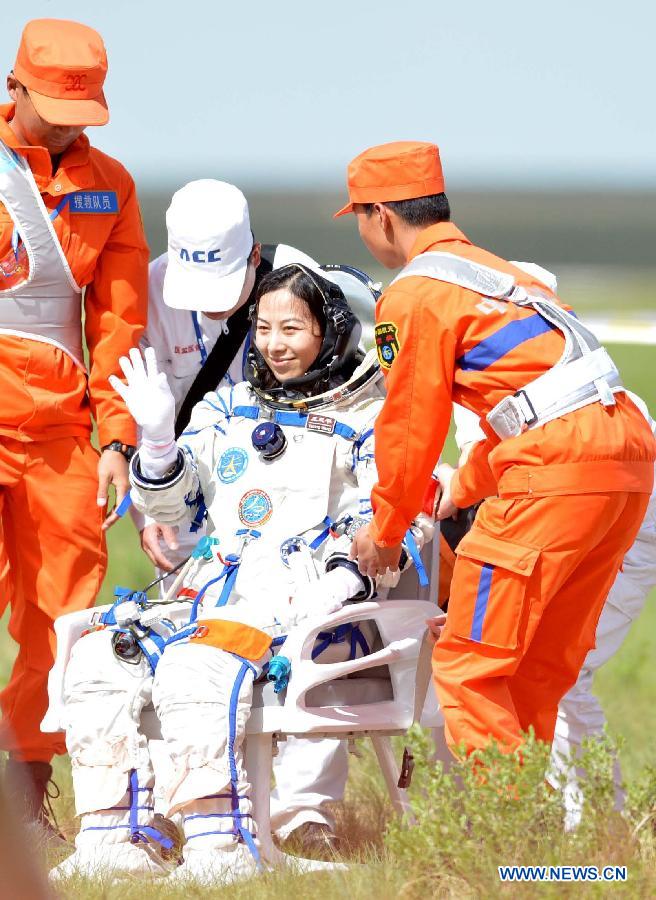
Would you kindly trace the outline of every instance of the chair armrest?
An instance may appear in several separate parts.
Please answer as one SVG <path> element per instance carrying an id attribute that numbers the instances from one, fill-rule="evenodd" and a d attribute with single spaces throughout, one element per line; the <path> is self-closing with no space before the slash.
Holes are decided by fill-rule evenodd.
<path id="1" fill-rule="evenodd" d="M 350 604 L 328 617 L 306 619 L 295 628 L 287 638 L 282 652 L 290 660 L 292 673 L 286 695 L 285 707 L 297 707 L 301 705 L 301 698 L 312 688 L 323 683 L 370 668 L 402 661 L 419 661 L 425 654 L 423 650 L 426 631 L 425 620 L 435 613 L 435 605 L 426 601 L 412 600 L 388 601 L 379 602 L 374 601 Z M 361 622 L 369 619 L 375 621 L 386 645 L 380 650 L 361 658 L 335 663 L 316 663 L 311 657 L 318 631 L 329 630 L 350 622 Z M 428 682 L 422 675 L 420 687 L 422 706 L 424 701 Z"/>
<path id="2" fill-rule="evenodd" d="M 334 630 L 338 625 L 374 619 L 382 630 L 397 632 L 396 637 L 423 635 L 426 629 L 425 620 L 435 614 L 435 604 L 418 600 L 388 600 L 383 602 L 373 601 L 347 604 L 336 612 L 326 617 L 308 617 L 296 626 L 290 633 L 285 641 L 283 653 L 290 661 L 293 667 L 294 663 L 304 659 L 310 659 L 318 631 Z M 389 629 L 384 628 L 387 623 L 394 627 Z"/>

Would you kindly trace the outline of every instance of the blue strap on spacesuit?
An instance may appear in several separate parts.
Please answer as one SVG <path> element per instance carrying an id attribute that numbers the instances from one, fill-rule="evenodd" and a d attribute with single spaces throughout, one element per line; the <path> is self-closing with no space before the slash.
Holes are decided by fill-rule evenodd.
<path id="1" fill-rule="evenodd" d="M 152 794 L 152 789 L 147 787 L 139 787 L 137 771 L 133 768 L 129 773 L 128 787 L 129 797 L 129 806 L 114 806 L 105 811 L 129 811 L 129 822 L 125 824 L 102 826 L 85 826 L 81 831 L 104 831 L 130 829 L 130 842 L 135 843 L 147 840 L 147 836 L 158 842 L 167 850 L 173 848 L 173 843 L 170 839 L 166 838 L 156 829 L 146 826 L 139 826 L 139 811 L 153 812 L 154 808 L 151 804 L 139 804 L 139 795 L 143 793 Z"/>
<path id="2" fill-rule="evenodd" d="M 280 425 L 305 428 L 309 415 L 306 413 L 276 410 L 273 416 L 272 421 Z M 261 411 L 258 406 L 242 405 L 236 405 L 231 412 L 232 416 L 242 417 L 256 421 L 261 417 Z M 334 433 L 350 441 L 356 436 L 357 432 L 347 424 L 335 420 Z"/>
<path id="3" fill-rule="evenodd" d="M 321 524 L 326 526 L 314 540 L 310 544 L 310 549 L 315 550 L 319 548 L 327 539 L 334 524 L 333 520 L 329 516 L 325 516 Z"/>
<path id="4" fill-rule="evenodd" d="M 251 814 L 242 812 L 240 808 L 240 800 L 250 799 L 238 794 L 238 775 L 235 756 L 235 743 L 237 732 L 237 710 L 240 692 L 245 678 L 250 671 L 255 678 L 257 671 L 250 662 L 236 654 L 231 654 L 241 665 L 234 682 L 231 693 L 228 712 L 228 737 L 227 746 L 230 774 L 230 793 L 210 795 L 203 799 L 226 799 L 231 801 L 231 809 L 229 813 L 201 813 L 185 817 L 185 823 L 192 820 L 228 818 L 232 820 L 232 828 L 227 831 L 213 829 L 186 836 L 188 840 L 213 834 L 231 834 L 247 846 L 260 870 L 263 868 L 259 852 L 254 839 L 254 834 L 245 826 L 245 821 L 252 818 Z"/>
<path id="5" fill-rule="evenodd" d="M 253 834 L 245 828 L 242 821 L 243 815 L 239 809 L 238 776 L 235 757 L 235 750 L 237 711 L 239 695 L 244 679 L 249 671 L 256 677 L 256 669 L 245 659 L 233 654 L 242 664 L 234 683 L 230 699 L 229 712 L 229 724 L 228 755 L 231 777 L 231 794 L 233 821 L 233 826 L 239 837 L 246 845 L 250 851 L 257 865 L 261 870 L 262 866 L 259 852 L 255 844 Z"/>
<path id="6" fill-rule="evenodd" d="M 218 576 L 207 582 L 201 589 L 194 600 L 189 621 L 194 623 L 197 619 L 199 606 L 209 587 L 218 582 L 225 579 L 221 593 L 215 605 L 218 608 L 226 605 L 233 590 L 241 560 L 241 555 L 227 554 L 223 569 Z M 255 529 L 244 529 L 237 530 L 236 535 L 244 538 L 244 544 L 250 537 L 255 538 L 261 537 L 261 532 Z M 209 538 L 210 541 L 215 539 Z"/>
<path id="7" fill-rule="evenodd" d="M 175 643 L 189 638 L 198 628 L 195 622 L 192 624 L 186 625 L 170 637 L 168 639 L 165 644 L 165 648 Z"/>
<path id="8" fill-rule="evenodd" d="M 117 607 L 128 600 L 132 600 L 139 605 L 146 604 L 148 600 L 146 593 L 142 591 L 134 591 L 128 588 L 116 586 L 114 590 L 114 596 L 117 598 L 109 610 L 101 614 L 100 619 L 101 623 L 109 626 L 117 624 L 115 613 Z"/>
<path id="9" fill-rule="evenodd" d="M 198 531 L 207 517 L 207 509 L 201 488 L 199 487 L 195 495 L 190 498 L 189 495 L 184 498 L 185 505 L 191 509 L 196 506 L 196 511 L 189 527 L 189 532 L 194 533 Z"/>
<path id="10" fill-rule="evenodd" d="M 147 807 L 139 807 L 139 792 L 150 791 L 150 788 L 139 788 L 138 777 L 136 770 L 132 769 L 129 776 L 130 810 L 130 842 L 134 844 L 143 843 L 147 843 L 151 840 L 157 842 L 166 850 L 171 850 L 175 844 L 170 838 L 166 837 L 157 829 L 151 826 L 143 825 L 139 826 L 138 815 L 139 810 Z"/>
<path id="11" fill-rule="evenodd" d="M 154 629 L 150 628 L 143 636 L 137 636 L 137 641 L 144 655 L 148 661 L 153 674 L 154 674 L 163 653 L 169 637 L 158 634 Z"/>
<path id="12" fill-rule="evenodd" d="M 234 554 L 228 554 L 223 568 L 219 575 L 206 583 L 201 589 L 194 600 L 190 617 L 190 622 L 196 622 L 198 615 L 198 610 L 201 602 L 206 592 L 212 585 L 225 579 L 223 587 L 219 598 L 216 604 L 218 608 L 226 605 L 233 589 L 241 559 Z"/>
<path id="13" fill-rule="evenodd" d="M 354 442 L 352 450 L 352 458 L 351 471 L 355 472 L 356 463 L 364 459 L 374 459 L 374 453 L 361 454 L 360 452 L 363 446 L 370 437 L 374 434 L 374 428 L 370 428 L 362 433 Z"/>

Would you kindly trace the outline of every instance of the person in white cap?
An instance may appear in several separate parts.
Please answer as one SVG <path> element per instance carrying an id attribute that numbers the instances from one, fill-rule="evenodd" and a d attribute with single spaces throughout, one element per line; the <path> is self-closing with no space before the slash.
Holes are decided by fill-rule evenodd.
<path id="1" fill-rule="evenodd" d="M 212 179 L 201 179 L 186 184 L 174 194 L 166 215 L 168 251 L 150 262 L 148 324 L 140 345 L 154 349 L 160 371 L 165 373 L 175 400 L 176 437 L 185 429 L 195 403 L 222 384 L 242 383 L 250 330 L 249 309 L 258 283 L 269 272 L 291 263 L 300 263 L 317 272 L 320 265 L 302 251 L 284 244 L 260 244 L 252 234 L 247 198 L 235 185 Z M 276 788 L 272 795 L 272 826 L 279 839 L 300 845 L 305 852 L 331 850 L 334 844 L 334 820 L 325 804 L 343 799 L 348 767 L 346 744 L 335 740 L 298 740 L 290 737 L 281 747 L 275 762 Z M 133 518 L 141 535 L 141 547 L 162 574 L 186 560 L 202 533 L 204 522 L 198 520 L 186 534 L 177 533 L 173 527 L 146 519 L 132 510 Z"/>
<path id="2" fill-rule="evenodd" d="M 256 285 L 266 273 L 292 262 L 299 262 L 318 270 L 318 264 L 303 252 L 284 244 L 261 244 L 254 240 L 246 197 L 235 185 L 212 179 L 202 179 L 188 183 L 174 194 L 166 215 L 168 250 L 150 263 L 148 323 L 141 345 L 154 348 L 159 367 L 166 375 L 176 403 L 176 434 L 180 434 L 188 422 L 194 405 L 210 390 L 215 390 L 222 382 L 237 383 L 244 379 L 243 369 L 250 325 L 248 311 Z M 198 539 L 201 524 L 190 534 L 176 535 L 169 527 L 137 520 L 143 549 L 159 570 L 168 571 L 188 556 Z"/>

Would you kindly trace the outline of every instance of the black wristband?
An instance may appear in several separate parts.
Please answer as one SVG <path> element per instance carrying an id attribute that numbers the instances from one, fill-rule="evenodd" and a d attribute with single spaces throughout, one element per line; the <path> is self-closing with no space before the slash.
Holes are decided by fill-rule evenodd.
<path id="1" fill-rule="evenodd" d="M 326 560 L 325 569 L 327 573 L 338 567 L 343 567 L 348 569 L 358 576 L 362 583 L 362 589 L 352 597 L 349 598 L 350 601 L 362 601 L 371 599 L 376 594 L 376 588 L 375 581 L 368 576 L 360 574 L 357 564 L 354 560 L 350 560 L 344 555 L 338 554 L 334 554 Z"/>
<path id="2" fill-rule="evenodd" d="M 118 452 L 122 454 L 129 463 L 136 451 L 136 446 L 126 444 L 116 440 L 115 440 L 101 448 L 102 451 L 109 450 Z"/>

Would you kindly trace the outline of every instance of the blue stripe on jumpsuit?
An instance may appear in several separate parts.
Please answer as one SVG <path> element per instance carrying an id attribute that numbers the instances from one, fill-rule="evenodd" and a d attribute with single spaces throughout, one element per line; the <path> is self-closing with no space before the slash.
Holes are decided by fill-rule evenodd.
<path id="1" fill-rule="evenodd" d="M 475 606 L 470 635 L 470 639 L 480 642 L 482 639 L 482 632 L 484 620 L 487 609 L 491 587 L 492 578 L 495 567 L 488 563 L 484 563 L 482 569 L 478 589 Z"/>
<path id="2" fill-rule="evenodd" d="M 487 337 L 474 347 L 462 355 L 455 363 L 463 370 L 484 370 L 521 344 L 551 330 L 559 330 L 537 313 L 526 318 L 512 321 Z"/>

